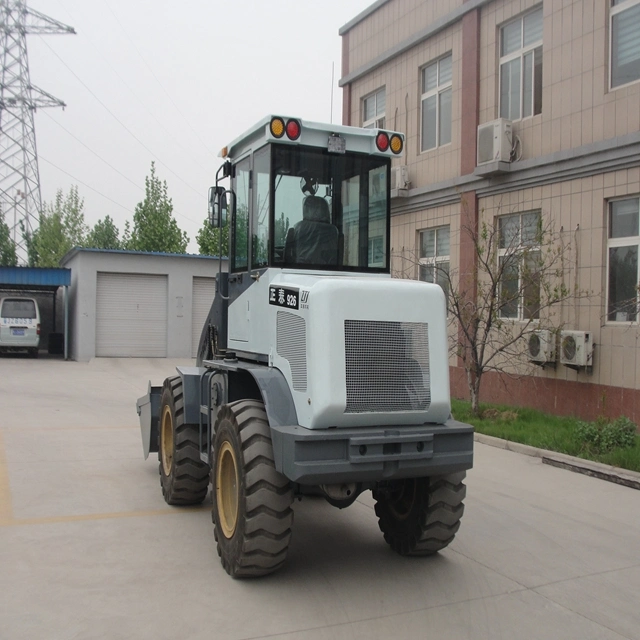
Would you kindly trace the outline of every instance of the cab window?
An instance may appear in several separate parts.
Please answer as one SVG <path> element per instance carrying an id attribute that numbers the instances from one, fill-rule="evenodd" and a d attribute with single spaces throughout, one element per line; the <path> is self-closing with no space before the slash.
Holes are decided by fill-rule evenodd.
<path id="1" fill-rule="evenodd" d="M 232 236 L 231 240 L 232 246 L 232 260 L 231 271 L 238 271 L 246 270 L 248 267 L 248 250 L 249 246 L 248 239 L 249 212 L 250 202 L 250 157 L 238 164 L 235 168 L 235 176 L 233 179 L 233 188 L 236 198 L 235 214 L 232 223 Z"/>

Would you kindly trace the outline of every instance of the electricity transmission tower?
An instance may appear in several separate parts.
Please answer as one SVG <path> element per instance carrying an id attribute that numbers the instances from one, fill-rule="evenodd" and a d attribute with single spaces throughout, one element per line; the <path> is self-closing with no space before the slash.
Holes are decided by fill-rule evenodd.
<path id="1" fill-rule="evenodd" d="M 0 82 L 0 206 L 7 224 L 10 228 L 19 259 L 26 257 L 26 247 L 21 231 L 21 224 L 29 236 L 37 224 L 42 206 L 34 121 L 34 111 L 40 107 L 64 107 L 65 103 L 30 83 L 26 38 L 26 34 L 76 34 L 74 29 L 28 7 L 26 0 L 0 0 L 0 52 L 2 64 Z"/>

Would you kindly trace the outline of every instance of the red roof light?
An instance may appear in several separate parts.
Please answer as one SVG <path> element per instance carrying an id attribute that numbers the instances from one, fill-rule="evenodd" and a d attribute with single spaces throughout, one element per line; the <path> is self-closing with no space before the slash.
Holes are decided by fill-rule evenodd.
<path id="1" fill-rule="evenodd" d="M 383 132 L 379 132 L 376 138 L 376 145 L 379 150 L 383 152 L 388 150 L 389 146 L 389 138 L 387 134 Z"/>
<path id="2" fill-rule="evenodd" d="M 286 127 L 286 132 L 289 139 L 293 140 L 297 140 L 299 138 L 301 131 L 300 123 L 296 120 L 292 119 L 287 122 Z"/>

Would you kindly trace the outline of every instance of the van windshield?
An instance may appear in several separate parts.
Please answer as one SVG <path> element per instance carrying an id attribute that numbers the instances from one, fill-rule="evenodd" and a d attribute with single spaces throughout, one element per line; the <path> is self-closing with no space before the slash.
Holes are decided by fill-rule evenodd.
<path id="1" fill-rule="evenodd" d="M 5 318 L 34 319 L 36 318 L 36 310 L 34 300 L 10 299 L 5 299 L 3 302 L 0 317 Z"/>

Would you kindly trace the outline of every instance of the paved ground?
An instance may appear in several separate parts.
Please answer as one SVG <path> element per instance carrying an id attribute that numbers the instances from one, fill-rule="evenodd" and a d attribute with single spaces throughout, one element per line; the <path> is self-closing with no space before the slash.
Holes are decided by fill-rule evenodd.
<path id="1" fill-rule="evenodd" d="M 477 444 L 475 469 L 469 473 L 466 512 L 459 535 L 449 548 L 432 559 L 404 559 L 392 553 L 381 539 L 369 493 L 341 512 L 316 498 L 296 504 L 294 532 L 288 563 L 280 573 L 258 581 L 233 581 L 220 567 L 213 540 L 209 500 L 202 509 L 169 508 L 161 499 L 156 460 L 143 461 L 134 400 L 145 391 L 148 377 L 158 384 L 177 363 L 158 360 L 95 360 L 89 364 L 1 357 L 0 372 L 0 640 L 40 639 L 198 639 L 299 638 L 303 639 L 412 638 L 512 640 L 551 639 L 609 640 L 640 637 L 640 492 L 541 464 L 539 459 Z"/>

